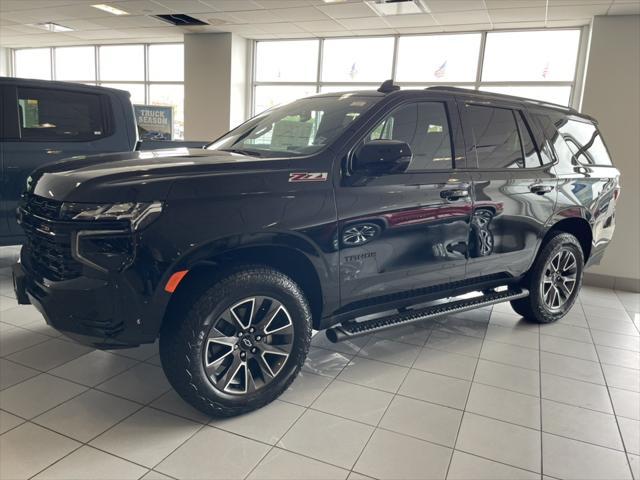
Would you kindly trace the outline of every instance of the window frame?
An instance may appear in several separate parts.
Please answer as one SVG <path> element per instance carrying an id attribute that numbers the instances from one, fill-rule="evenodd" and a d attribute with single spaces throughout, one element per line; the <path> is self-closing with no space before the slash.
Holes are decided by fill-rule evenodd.
<path id="1" fill-rule="evenodd" d="M 454 136 L 454 129 L 452 123 L 452 116 L 450 112 L 450 105 L 454 99 L 438 98 L 408 98 L 395 103 L 389 108 L 385 108 L 383 112 L 376 112 L 371 119 L 368 119 L 367 126 L 363 127 L 364 132 L 356 134 L 357 139 L 349 149 L 346 158 L 345 172 L 347 176 L 353 176 L 358 174 L 353 171 L 353 160 L 357 149 L 362 145 L 364 141 L 377 127 L 381 122 L 385 120 L 398 110 L 408 105 L 424 103 L 440 103 L 444 108 L 447 121 L 450 145 L 451 161 L 449 168 L 436 169 L 406 170 L 402 172 L 386 173 L 378 176 L 407 175 L 441 173 L 464 170 L 464 167 L 456 167 L 456 144 Z"/>
<path id="2" fill-rule="evenodd" d="M 461 87 L 473 90 L 480 90 L 484 87 L 504 87 L 521 86 L 526 87 L 545 86 L 549 87 L 558 86 L 567 86 L 571 88 L 568 107 L 579 109 L 581 101 L 582 83 L 585 69 L 588 44 L 588 25 L 577 27 L 561 27 L 546 29 L 538 27 L 531 28 L 499 30 L 503 32 L 550 31 L 571 30 L 580 30 L 580 36 L 578 44 L 576 65 L 573 79 L 569 81 L 482 81 L 483 64 L 487 37 L 490 31 L 469 30 L 465 31 L 383 35 L 369 35 L 361 37 L 353 36 L 346 37 L 336 36 L 319 37 L 318 62 L 317 77 L 315 81 L 301 82 L 293 82 L 257 81 L 256 77 L 257 51 L 257 43 L 302 40 L 308 40 L 308 38 L 287 38 L 256 40 L 252 42 L 252 55 L 250 76 L 248 84 L 248 104 L 250 117 L 258 113 L 255 108 L 255 89 L 259 86 L 310 86 L 315 88 L 316 94 L 321 93 L 322 87 L 344 87 L 348 91 L 350 82 L 331 82 L 322 80 L 322 59 L 325 40 L 353 38 L 366 38 L 389 37 L 394 38 L 394 44 L 391 79 L 403 88 L 423 89 L 432 86 L 444 85 Z M 459 35 L 479 32 L 481 36 L 475 80 L 466 82 L 401 82 L 396 80 L 399 39 L 402 37 Z M 353 82 L 354 87 L 379 87 L 380 82 L 359 82 Z"/>

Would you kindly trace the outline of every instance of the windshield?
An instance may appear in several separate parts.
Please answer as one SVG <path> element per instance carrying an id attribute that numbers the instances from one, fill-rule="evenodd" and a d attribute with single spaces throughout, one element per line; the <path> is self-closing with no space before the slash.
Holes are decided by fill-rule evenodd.
<path id="1" fill-rule="evenodd" d="M 345 94 L 341 96 L 317 97 L 304 98 L 267 111 L 228 133 L 207 148 L 215 150 L 230 151 L 258 157 L 292 157 L 309 155 L 319 151 L 335 140 L 355 120 L 364 112 L 380 100 L 383 96 L 369 96 L 358 94 Z"/>

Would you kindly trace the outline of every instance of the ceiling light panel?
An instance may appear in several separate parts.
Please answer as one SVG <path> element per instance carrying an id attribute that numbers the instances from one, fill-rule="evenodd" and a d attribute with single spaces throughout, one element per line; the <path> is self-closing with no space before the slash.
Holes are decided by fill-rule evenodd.
<path id="1" fill-rule="evenodd" d="M 90 6 L 100 10 L 110 13 L 114 15 L 128 15 L 129 13 L 125 11 L 107 4 L 95 4 Z"/>
<path id="2" fill-rule="evenodd" d="M 54 23 L 50 22 L 46 22 L 44 23 L 34 24 L 33 26 L 38 28 L 52 32 L 66 32 L 73 31 L 73 29 L 69 27 Z"/>

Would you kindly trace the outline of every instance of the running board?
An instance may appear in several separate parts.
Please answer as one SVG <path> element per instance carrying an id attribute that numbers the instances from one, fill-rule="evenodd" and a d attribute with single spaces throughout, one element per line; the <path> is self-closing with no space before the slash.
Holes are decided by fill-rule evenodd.
<path id="1" fill-rule="evenodd" d="M 448 315 L 467 311 L 495 304 L 527 297 L 530 292 L 526 289 L 517 288 L 504 291 L 485 294 L 477 297 L 440 304 L 415 310 L 409 310 L 386 317 L 359 322 L 351 320 L 326 330 L 327 338 L 334 343 L 408 324 L 421 321 L 433 319 Z"/>

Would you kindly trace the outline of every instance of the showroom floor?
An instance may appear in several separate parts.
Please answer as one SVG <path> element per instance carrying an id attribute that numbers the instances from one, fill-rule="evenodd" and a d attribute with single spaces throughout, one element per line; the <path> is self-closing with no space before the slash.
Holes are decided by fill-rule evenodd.
<path id="1" fill-rule="evenodd" d="M 528 478 L 599 478 L 615 479 L 640 478 L 640 295 L 586 287 L 572 312 L 558 324 L 541 326 L 525 323 L 506 305 L 453 316 L 432 324 L 417 325 L 339 345 L 329 344 L 321 333 L 315 337 L 307 365 L 290 390 L 270 406 L 244 417 L 214 421 L 184 404 L 170 388 L 160 368 L 156 345 L 125 351 L 103 352 L 80 346 L 57 335 L 32 307 L 19 307 L 14 300 L 7 265 L 15 251 L 4 249 L 0 255 L 0 475 L 1 479 L 30 478 L 84 479 L 235 478 L 396 478 L 503 479 Z"/>

